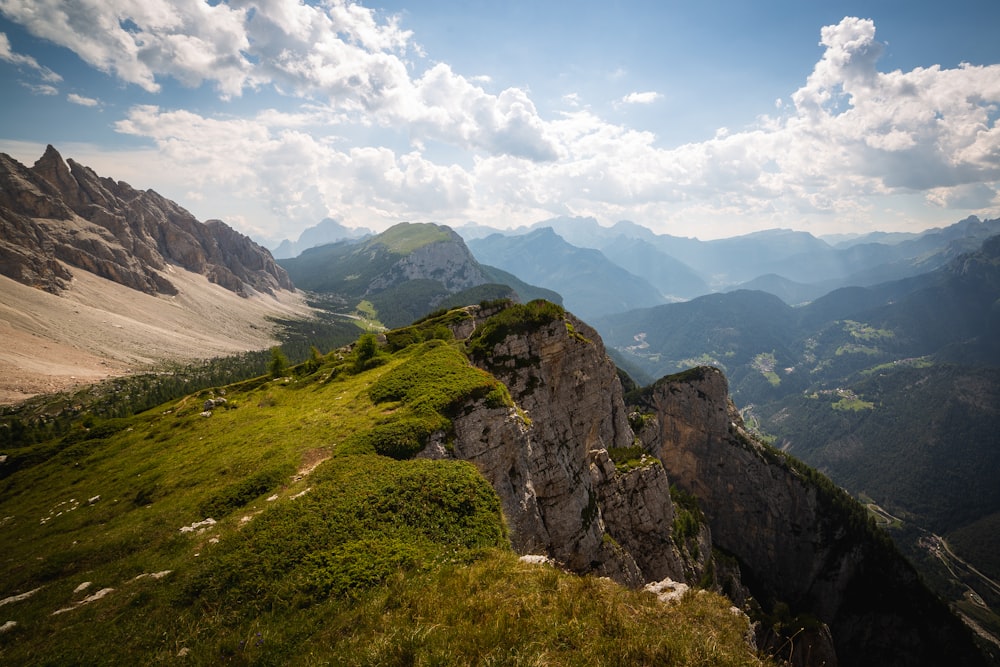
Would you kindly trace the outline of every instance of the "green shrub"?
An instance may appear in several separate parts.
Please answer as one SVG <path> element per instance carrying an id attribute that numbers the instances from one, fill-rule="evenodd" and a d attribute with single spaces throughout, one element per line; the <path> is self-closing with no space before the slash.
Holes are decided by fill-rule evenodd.
<path id="1" fill-rule="evenodd" d="M 395 401 L 403 402 L 419 414 L 437 413 L 446 414 L 465 402 L 488 396 L 502 385 L 491 375 L 470 365 L 466 357 L 455 348 L 440 341 L 430 341 L 414 352 L 406 362 L 381 376 L 369 389 L 369 395 L 374 404 Z"/>
<path id="2" fill-rule="evenodd" d="M 279 347 L 273 347 L 271 350 L 271 360 L 268 366 L 269 375 L 273 378 L 278 378 L 283 376 L 287 370 L 289 363 L 288 359 Z"/>
<path id="3" fill-rule="evenodd" d="M 399 460 L 411 458 L 418 453 L 426 446 L 429 436 L 435 431 L 447 426 L 447 422 L 443 420 L 437 422 L 424 418 L 402 418 L 378 425 L 366 431 L 353 434 L 343 445 L 343 451 L 354 453 L 375 453 Z"/>
<path id="4" fill-rule="evenodd" d="M 514 304 L 486 320 L 472 335 L 469 340 L 469 352 L 474 356 L 485 358 L 491 355 L 494 347 L 509 336 L 536 330 L 548 324 L 565 318 L 566 313 L 563 307 L 545 300 L 536 300 L 525 304 Z"/>
<path id="5" fill-rule="evenodd" d="M 330 549 L 311 554 L 306 558 L 305 589 L 315 598 L 320 599 L 331 596 L 356 596 L 361 592 L 381 583 L 395 572 L 412 570 L 426 556 L 414 543 L 396 538 L 374 536 L 364 539 L 347 542 Z"/>
<path id="6" fill-rule="evenodd" d="M 607 449 L 610 458 L 615 463 L 616 469 L 623 472 L 631 469 L 654 464 L 658 460 L 653 457 L 648 455 L 641 446 L 622 447 L 618 448 L 614 447 Z"/>
<path id="7" fill-rule="evenodd" d="M 290 467 L 278 467 L 264 470 L 224 488 L 224 489 L 201 504 L 198 508 L 202 518 L 209 517 L 218 519 L 247 504 L 251 501 L 278 486 L 290 476 L 293 471 Z"/>

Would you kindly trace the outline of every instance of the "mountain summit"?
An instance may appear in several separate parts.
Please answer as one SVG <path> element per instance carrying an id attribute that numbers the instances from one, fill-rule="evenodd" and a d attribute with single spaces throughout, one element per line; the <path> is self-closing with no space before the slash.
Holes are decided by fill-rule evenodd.
<path id="1" fill-rule="evenodd" d="M 311 315 L 285 271 L 276 264 L 268 251 L 217 219 L 200 223 L 189 211 L 151 190 L 140 191 L 123 182 L 100 176 L 50 147 L 30 169 L 8 155 L 0 154 L 0 324 L 5 345 L 0 352 L 0 404 L 17 402 L 35 394 L 62 390 L 170 361 L 209 358 L 265 348 L 274 343 L 275 318 L 303 318 Z"/>
<path id="2" fill-rule="evenodd" d="M 41 158 L 29 169 L 4 153 L 0 159 L 0 274 L 56 294 L 65 289 L 73 274 L 67 266 L 78 268 L 149 294 L 177 294 L 177 288 L 165 274 L 174 265 L 206 276 L 209 280 L 245 297 L 255 292 L 295 289 L 289 278 L 265 249 L 217 219 L 202 223 L 182 207 L 151 190 L 138 191 L 126 183 L 98 176 L 93 170 L 61 155 L 50 144 Z"/>

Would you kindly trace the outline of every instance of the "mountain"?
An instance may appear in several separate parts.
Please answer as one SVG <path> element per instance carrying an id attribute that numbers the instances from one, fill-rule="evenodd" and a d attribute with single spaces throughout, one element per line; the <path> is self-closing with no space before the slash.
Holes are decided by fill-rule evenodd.
<path id="1" fill-rule="evenodd" d="M 836 284 L 806 284 L 793 281 L 776 274 L 765 274 L 747 282 L 739 284 L 733 288 L 728 288 L 724 291 L 750 290 L 755 291 L 762 291 L 776 296 L 789 305 L 800 305 L 821 297 L 836 288 Z"/>
<path id="2" fill-rule="evenodd" d="M 545 297 L 557 301 L 562 300 L 554 292 L 534 288 L 506 273 L 480 264 L 472 255 L 460 236 L 449 228 L 431 223 L 400 223 L 382 233 L 360 242 L 342 242 L 311 248 L 295 258 L 279 260 L 298 287 L 336 299 L 344 310 L 357 309 L 362 302 L 371 303 L 380 322 L 388 326 L 404 326 L 455 298 L 461 300 L 461 305 L 517 295 L 523 300 Z"/>
<path id="3" fill-rule="evenodd" d="M 276 259 L 294 258 L 307 249 L 344 240 L 353 240 L 362 239 L 373 234 L 371 230 L 364 228 L 348 228 L 332 218 L 325 218 L 318 224 L 303 231 L 295 242 L 285 239 L 280 242 L 271 252 Z"/>
<path id="4" fill-rule="evenodd" d="M 679 260 L 661 251 L 648 241 L 623 235 L 604 245 L 601 250 L 604 255 L 622 267 L 629 267 L 648 281 L 662 294 L 677 299 L 687 299 L 706 294 L 712 291 L 704 278 L 691 268 Z"/>
<path id="5" fill-rule="evenodd" d="M 284 663 L 307 660 L 348 664 L 472 664 L 492 655 L 503 661 L 615 664 L 775 664 L 756 653 L 756 646 L 799 664 L 901 665 L 984 664 L 964 627 L 925 588 L 860 506 L 814 471 L 757 440 L 734 409 L 723 374 L 703 366 L 626 394 L 596 331 L 555 304 L 537 301 L 526 304 L 499 303 L 452 310 L 378 338 L 366 333 L 355 344 L 270 376 L 205 391 L 126 419 L 85 422 L 61 440 L 8 450 L 0 462 L 0 543 L 8 564 L 0 588 L 5 617 L 0 646 L 5 662 L 148 662 L 174 659 Z"/>
<path id="6" fill-rule="evenodd" d="M 62 157 L 51 145 L 30 169 L 7 155 L 0 154 L 0 312 L 4 343 L 0 356 L 0 403 L 16 402 L 32 395 L 60 390 L 174 361 L 202 359 L 265 348 L 275 344 L 276 318 L 309 318 L 312 313 L 295 292 L 291 281 L 266 250 L 216 219 L 202 224 L 187 211 L 153 191 L 139 191 L 125 183 L 98 176 L 93 170 Z"/>
<path id="7" fill-rule="evenodd" d="M 211 281 L 244 296 L 257 292 L 293 289 L 293 285 L 266 250 L 216 219 L 203 224 L 182 208 L 152 191 L 137 191 L 126 183 L 100 177 L 94 171 L 71 160 L 67 164 L 51 145 L 30 170 L 6 154 L 0 154 L 0 222 L 3 226 L 3 242 L 0 246 L 0 269 L 7 277 L 57 293 L 65 288 L 72 273 L 67 264 L 150 294 L 177 294 L 176 288 L 163 273 L 174 265 L 206 276 Z"/>
<path id="8" fill-rule="evenodd" d="M 817 467 L 853 494 L 864 495 L 893 517 L 894 535 L 937 588 L 995 638 L 1000 634 L 1000 591 L 993 582 L 1000 574 L 995 526 L 1000 508 L 995 481 L 1000 465 L 1000 412 L 997 408 L 1000 393 L 1000 235 L 932 272 L 879 285 L 839 289 L 795 309 L 762 292 L 735 292 L 636 311 L 594 321 L 623 363 L 639 367 L 647 377 L 680 370 L 699 360 L 724 368 L 732 383 L 735 398 L 753 420 L 782 449 Z M 966 563 L 950 562 L 948 571 L 937 554 L 946 553 L 931 536 L 944 536 Z"/>
<path id="9" fill-rule="evenodd" d="M 668 304 L 594 320 L 595 324 L 612 346 L 654 375 L 686 369 L 692 359 L 706 359 L 726 370 L 737 387 L 737 395 L 741 402 L 744 380 L 768 378 L 778 394 L 794 393 L 813 383 L 834 383 L 871 366 L 901 359 L 938 354 L 943 359 L 959 359 L 968 348 L 980 351 L 977 362 L 998 363 L 993 344 L 998 325 L 995 302 L 1000 296 L 998 257 L 1000 253 L 1000 236 L 986 240 L 979 251 L 959 256 L 946 266 L 922 275 L 869 287 L 851 287 L 836 290 L 796 309 L 761 291 L 742 291 L 703 296 L 685 303 Z M 773 357 L 764 371 L 758 355 Z"/>
<path id="10" fill-rule="evenodd" d="M 758 291 L 737 291 L 727 293 L 709 294 L 690 301 L 637 310 L 597 319 L 593 323 L 611 347 L 642 370 L 645 376 L 653 378 L 678 372 L 696 365 L 715 365 L 742 380 L 763 353 L 784 360 L 790 358 L 797 337 L 795 311 L 774 295 Z"/>
<path id="11" fill-rule="evenodd" d="M 492 235 L 486 238 L 469 240 L 468 246 L 478 260 L 486 264 L 496 266 L 529 282 L 555 291 L 561 294 L 567 307 L 585 319 L 645 306 L 662 303 L 666 300 L 651 284 L 614 263 L 597 250 L 579 248 L 568 243 L 550 228 L 543 228 L 521 236 Z"/>
<path id="12" fill-rule="evenodd" d="M 608 228 L 591 218 L 560 217 L 540 222 L 530 227 L 501 232 L 504 237 L 524 237 L 548 226 L 573 246 L 598 250 L 621 267 L 655 286 L 661 293 L 673 298 L 692 298 L 712 292 L 739 289 L 761 289 L 777 295 L 791 305 L 797 305 L 844 286 L 870 286 L 914 276 L 939 268 L 960 254 L 975 250 L 985 239 L 1000 232 L 1000 220 L 980 220 L 973 216 L 947 227 L 932 229 L 920 234 L 871 234 L 828 243 L 805 232 L 777 229 L 709 241 L 654 233 L 643 226 L 623 220 Z M 478 243 L 488 235 L 489 228 L 469 225 L 459 230 L 468 241 Z"/>

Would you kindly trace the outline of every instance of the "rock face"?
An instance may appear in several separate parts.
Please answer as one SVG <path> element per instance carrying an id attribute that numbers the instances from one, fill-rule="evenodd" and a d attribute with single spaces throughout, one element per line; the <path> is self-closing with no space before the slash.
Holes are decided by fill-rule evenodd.
<path id="1" fill-rule="evenodd" d="M 780 608 L 803 625 L 790 640 L 767 623 L 758 624 L 758 641 L 796 665 L 891 665 L 984 664 L 963 625 L 919 583 L 912 569 L 868 520 L 862 508 L 822 477 L 756 440 L 746 429 L 729 398 L 726 379 L 717 369 L 701 368 L 666 378 L 638 393 L 631 422 L 617 373 L 595 331 L 568 313 L 525 327 L 508 325 L 504 335 L 485 337 L 491 314 L 471 307 L 476 332 L 455 329 L 460 338 L 469 336 L 472 361 L 507 385 L 516 407 L 490 406 L 483 399 L 465 408 L 454 420 L 453 440 L 445 446 L 443 437 L 424 455 L 458 457 L 475 463 L 499 494 L 517 552 L 546 555 L 574 572 L 604 574 L 628 585 L 710 585 L 726 592 L 738 605 L 757 605 L 767 615 Z M 671 481 L 695 497 L 707 523 L 685 537 L 678 533 L 676 520 L 684 511 L 671 500 Z M 634 465 L 615 465 L 614 454 L 627 448 L 648 453 Z M 729 556 L 719 560 L 715 547 Z"/>
<path id="2" fill-rule="evenodd" d="M 295 288 L 288 277 L 266 250 L 220 221 L 199 222 L 189 212 L 153 191 L 137 191 L 126 183 L 102 177 L 72 160 L 65 161 L 51 145 L 30 170 L 6 154 L 0 156 L 0 272 L 16 280 L 55 293 L 65 288 L 72 275 L 65 265 L 79 268 L 146 293 L 175 294 L 176 289 L 162 273 L 172 264 L 207 276 L 210 280 L 241 295 Z"/>
<path id="3" fill-rule="evenodd" d="M 424 245 L 405 255 L 388 270 L 371 282 L 368 288 L 369 294 L 409 281 L 424 280 L 433 280 L 441 283 L 446 291 L 453 293 L 490 282 L 459 235 L 449 228 L 439 227 L 448 234 L 449 238 Z"/>
<path id="4" fill-rule="evenodd" d="M 714 545 L 738 557 L 744 577 L 755 597 L 767 608 L 781 601 L 794 613 L 808 613 L 829 626 L 840 663 L 847 665 L 903 665 L 982 664 L 963 626 L 918 580 L 914 571 L 847 495 L 812 471 L 760 443 L 749 434 L 729 397 L 726 379 L 718 369 L 703 367 L 662 379 L 646 391 L 643 402 L 653 418 L 646 420 L 643 441 L 648 442 L 674 482 L 697 497 L 711 528 Z M 812 646 L 813 654 L 824 655 L 824 648 Z"/>
<path id="5" fill-rule="evenodd" d="M 510 528 L 513 545 L 519 553 L 544 554 L 577 573 L 596 572 L 635 587 L 668 576 L 680 579 L 688 569 L 672 539 L 673 511 L 665 469 L 656 462 L 626 471 L 618 471 L 607 450 L 634 446 L 617 373 L 595 331 L 568 313 L 524 335 L 506 336 L 475 361 L 506 384 L 519 409 L 487 406 L 481 401 L 454 419 L 453 456 L 474 462 L 499 493 Z"/>

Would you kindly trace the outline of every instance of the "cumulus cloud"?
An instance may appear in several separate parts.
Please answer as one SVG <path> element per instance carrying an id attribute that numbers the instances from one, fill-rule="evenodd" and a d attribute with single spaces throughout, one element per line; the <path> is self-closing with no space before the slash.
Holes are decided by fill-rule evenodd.
<path id="1" fill-rule="evenodd" d="M 115 126 L 120 132 L 152 140 L 167 163 L 187 180 L 186 191 L 206 197 L 206 187 L 223 188 L 269 209 L 274 224 L 311 224 L 327 215 L 369 226 L 402 219 L 470 220 L 496 224 L 528 222 L 559 213 L 653 222 L 690 219 L 754 218 L 785 226 L 818 216 L 863 220 L 887 196 L 911 196 L 941 207 L 975 209 L 996 206 L 1000 174 L 1000 65 L 921 68 L 883 72 L 877 68 L 884 49 L 870 20 L 849 17 L 820 30 L 821 55 L 803 85 L 783 96 L 750 127 L 727 128 L 704 140 L 664 147 L 652 133 L 609 122 L 572 95 L 563 97 L 565 111 L 545 117 L 525 89 L 490 90 L 490 78 L 462 76 L 446 63 L 425 64 L 423 53 L 397 19 L 343 0 L 313 6 L 296 0 L 232 0 L 212 5 L 202 0 L 0 0 L 0 11 L 35 34 L 72 49 L 87 63 L 155 94 L 165 76 L 193 86 L 211 84 L 225 98 L 268 87 L 298 105 L 293 111 L 265 110 L 246 118 L 214 116 L 155 106 L 136 106 Z M 661 93 L 636 91 L 618 99 L 617 105 L 653 104 Z M 37 62 L 14 53 L 2 37 L 0 58 L 42 72 Z M 454 165 L 448 161 L 426 148 L 441 143 L 463 155 Z M 378 142 L 379 128 L 393 132 L 395 141 Z"/>
<path id="2" fill-rule="evenodd" d="M 34 35 L 70 49 L 88 64 L 152 92 L 159 90 L 158 75 L 171 76 L 188 85 L 198 85 L 204 81 L 214 81 L 226 95 L 238 94 L 248 81 L 250 64 L 243 52 L 250 46 L 245 32 L 246 10 L 223 3 L 212 5 L 201 0 L 108 0 L 101 2 L 82 0 L 0 0 L 0 11 L 8 18 L 24 26 Z"/>
<path id="3" fill-rule="evenodd" d="M 235 0 L 211 5 L 203 0 L 114 0 L 98 3 L 81 0 L 0 0 L 0 11 L 36 35 L 71 49 L 91 65 L 151 92 L 159 91 L 161 78 L 171 77 L 190 87 L 211 81 L 224 97 L 240 96 L 246 90 L 268 85 L 288 95 L 318 100 L 360 122 L 392 127 L 407 124 L 416 139 L 431 138 L 468 148 L 552 161 L 557 155 L 534 105 L 523 90 L 509 89 L 495 95 L 483 90 L 490 77 L 467 78 L 456 74 L 445 64 L 437 64 L 416 78 L 411 76 L 406 55 L 421 53 L 411 42 L 412 32 L 400 28 L 398 16 L 380 20 L 372 10 L 345 0 L 334 0 L 315 7 L 296 0 Z"/>
<path id="4" fill-rule="evenodd" d="M 199 191 L 221 188 L 239 198 L 267 207 L 279 224 L 300 229 L 333 214 L 358 224 L 381 226 L 402 220 L 447 217 L 468 207 L 472 191 L 470 175 L 457 166 L 437 165 L 416 152 L 400 155 L 385 147 L 357 147 L 341 150 L 333 143 L 300 128 L 310 122 L 295 114 L 284 114 L 271 110 L 249 119 L 220 119 L 204 117 L 187 111 L 165 110 L 151 105 L 131 108 L 127 118 L 117 123 L 117 131 L 153 139 L 174 173 L 183 174 L 185 188 L 196 197 Z M 258 229 L 265 235 L 278 233 L 274 227 Z"/>

